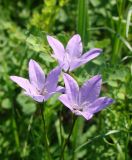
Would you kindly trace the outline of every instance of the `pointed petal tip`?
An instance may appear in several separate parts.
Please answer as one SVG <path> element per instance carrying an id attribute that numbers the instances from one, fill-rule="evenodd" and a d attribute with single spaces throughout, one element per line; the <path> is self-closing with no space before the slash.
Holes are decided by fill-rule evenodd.
<path id="1" fill-rule="evenodd" d="M 62 101 L 61 100 L 63 96 L 63 94 L 62 94 L 58 97 L 58 100 Z"/>
<path id="2" fill-rule="evenodd" d="M 55 69 L 60 70 L 62 69 L 60 68 L 62 67 L 58 66 L 56 67 L 55 68 Z"/>
<path id="3" fill-rule="evenodd" d="M 95 51 L 100 53 L 103 52 L 103 49 L 99 48 L 94 48 L 91 50 L 95 50 Z"/>
<path id="4" fill-rule="evenodd" d="M 102 75 L 98 74 L 99 75 L 96 75 L 90 78 L 93 80 L 97 82 L 100 81 L 102 81 Z"/>
<path id="5" fill-rule="evenodd" d="M 42 103 L 44 101 L 44 97 L 39 95 L 35 96 L 31 95 L 28 95 L 36 101 L 40 103 Z"/>
<path id="6" fill-rule="evenodd" d="M 95 81 L 95 85 L 96 83 L 100 83 L 101 86 L 102 82 L 102 75 L 98 74 L 100 75 L 96 75 L 90 79 L 94 79 L 92 80 Z"/>
<path id="7" fill-rule="evenodd" d="M 111 105 L 109 104 L 115 103 L 114 99 L 106 97 L 105 96 L 104 104 L 105 102 L 106 106 Z"/>
<path id="8" fill-rule="evenodd" d="M 79 34 L 75 34 L 72 36 L 80 39 L 81 39 L 81 36 Z"/>
<path id="9" fill-rule="evenodd" d="M 56 92 L 63 94 L 65 93 L 65 88 L 61 86 L 58 86 L 56 90 Z"/>
<path id="10" fill-rule="evenodd" d="M 102 80 L 102 75 L 98 74 L 100 75 L 97 75 L 98 80 Z"/>
<path id="11" fill-rule="evenodd" d="M 35 59 L 30 59 L 29 62 L 29 66 L 32 67 L 32 65 L 39 66 L 41 68 L 37 61 L 33 60 Z"/>
<path id="12" fill-rule="evenodd" d="M 29 65 L 35 63 L 37 63 L 35 60 L 31 59 L 29 61 Z"/>
<path id="13" fill-rule="evenodd" d="M 66 78 L 70 76 L 69 74 L 63 72 L 62 74 L 63 78 Z"/>
<path id="14" fill-rule="evenodd" d="M 100 74 L 93 76 L 97 78 L 99 79 L 102 79 L 102 75 Z"/>
<path id="15" fill-rule="evenodd" d="M 48 35 L 46 36 L 48 41 L 50 40 L 51 37 L 52 39 L 52 36 Z"/>
<path id="16" fill-rule="evenodd" d="M 47 39 L 48 43 L 50 43 L 55 40 L 58 40 L 52 36 L 48 35 L 47 34 Z"/>
<path id="17" fill-rule="evenodd" d="M 10 76 L 10 78 L 9 76 L 10 80 L 14 81 L 14 78 L 17 76 Z"/>
<path id="18" fill-rule="evenodd" d="M 11 79 L 15 76 L 9 76 L 10 80 Z"/>
<path id="19" fill-rule="evenodd" d="M 80 112 L 79 110 L 81 116 L 82 115 L 86 120 L 90 120 L 93 116 L 93 114 L 89 112 Z"/>
<path id="20" fill-rule="evenodd" d="M 62 67 L 58 66 L 53 69 L 51 70 L 55 72 L 52 73 L 57 72 L 59 74 L 60 74 L 62 69 L 60 68 Z"/>
<path id="21" fill-rule="evenodd" d="M 101 52 L 103 52 L 103 49 L 99 48 L 96 49 L 99 50 Z"/>
<path id="22" fill-rule="evenodd" d="M 92 119 L 93 118 L 93 114 L 89 115 L 91 116 L 85 117 L 84 117 L 87 121 Z"/>
<path id="23" fill-rule="evenodd" d="M 31 59 L 30 58 L 29 62 L 33 62 L 35 60 Z"/>
<path id="24" fill-rule="evenodd" d="M 60 101 L 64 104 L 65 107 L 67 107 L 72 111 L 73 110 L 71 106 L 71 104 L 68 98 L 67 94 L 63 94 L 59 96 L 58 99 Z"/>
<path id="25" fill-rule="evenodd" d="M 15 82 L 17 82 L 15 81 L 19 78 L 21 78 L 23 77 L 15 76 L 10 76 L 10 79 Z"/>
<path id="26" fill-rule="evenodd" d="M 91 54 L 98 54 L 96 53 L 101 54 L 103 51 L 103 49 L 99 48 L 93 48 L 88 51 L 90 55 Z"/>
<path id="27" fill-rule="evenodd" d="M 109 104 L 115 103 L 115 100 L 111 98 L 109 98 Z"/>

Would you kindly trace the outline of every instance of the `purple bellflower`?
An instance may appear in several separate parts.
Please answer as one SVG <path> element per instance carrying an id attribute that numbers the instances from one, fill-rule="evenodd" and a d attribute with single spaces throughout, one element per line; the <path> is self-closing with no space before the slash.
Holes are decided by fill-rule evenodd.
<path id="1" fill-rule="evenodd" d="M 65 73 L 63 74 L 63 78 L 64 80 L 66 93 L 59 96 L 59 100 L 67 107 L 76 115 L 80 115 L 84 117 L 84 118 L 88 120 L 92 118 L 94 114 L 94 113 L 98 112 L 104 108 L 112 103 L 113 103 L 113 99 L 106 97 L 100 97 L 99 99 L 99 96 L 101 88 L 102 79 L 100 75 L 97 75 L 93 77 L 87 81 L 79 88 L 79 87 L 76 81 L 69 75 Z"/>
<path id="2" fill-rule="evenodd" d="M 48 75 L 47 78 L 45 75 L 43 71 L 39 65 L 38 63 L 33 60 L 30 60 L 29 63 L 29 80 L 21 77 L 15 76 L 10 76 L 10 79 L 16 83 L 25 90 L 25 94 L 31 97 L 36 101 L 41 102 L 45 101 L 50 98 L 53 94 L 57 92 L 61 92 L 62 88 L 58 86 L 57 87 L 58 80 L 59 74 L 60 76 L 61 71 L 60 67 L 57 67 L 52 70 Z"/>
<path id="3" fill-rule="evenodd" d="M 69 70 L 70 71 L 71 71 L 84 64 L 98 56 L 101 52 L 102 50 L 98 48 L 91 49 L 91 50 L 82 55 L 83 49 L 82 45 L 81 38 L 78 34 L 76 34 L 69 40 L 67 45 L 65 49 L 61 42 L 54 38 L 50 36 L 47 36 L 47 39 L 49 44 L 53 50 L 53 57 L 58 60 L 58 62 L 62 69 L 64 69 L 65 72 Z"/>

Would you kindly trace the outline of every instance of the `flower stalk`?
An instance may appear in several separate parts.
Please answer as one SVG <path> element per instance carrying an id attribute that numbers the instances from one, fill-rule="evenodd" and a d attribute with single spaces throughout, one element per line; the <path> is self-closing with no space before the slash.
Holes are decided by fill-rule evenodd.
<path id="1" fill-rule="evenodd" d="M 76 120 L 76 117 L 73 113 L 72 116 L 72 125 L 68 136 L 65 142 L 64 143 L 61 153 L 60 160 L 64 160 L 64 154 L 65 148 L 67 145 L 69 141 L 72 134 L 73 130 Z"/>
<path id="2" fill-rule="evenodd" d="M 46 127 L 45 120 L 44 112 L 43 107 L 44 107 L 43 103 L 40 103 L 40 110 L 43 123 L 44 131 L 45 145 L 47 154 L 48 160 L 51 160 L 51 157 L 49 147 L 48 140 Z"/>
<path id="3" fill-rule="evenodd" d="M 26 140 L 25 140 L 23 149 L 22 154 L 24 158 L 26 156 L 26 152 L 28 144 L 28 139 L 30 134 L 33 121 L 33 119 L 34 115 L 32 114 L 29 121 L 27 133 Z"/>

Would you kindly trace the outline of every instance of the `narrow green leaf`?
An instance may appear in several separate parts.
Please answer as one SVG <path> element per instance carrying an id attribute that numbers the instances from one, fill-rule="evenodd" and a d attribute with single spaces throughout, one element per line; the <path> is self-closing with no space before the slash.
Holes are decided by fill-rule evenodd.
<path id="1" fill-rule="evenodd" d="M 88 1 L 86 0 L 78 0 L 77 17 L 78 15 L 77 20 L 77 31 L 81 36 L 82 40 L 84 44 L 87 44 L 88 41 L 90 36 L 88 29 L 89 27 L 89 22 L 88 7 Z"/>
<path id="2" fill-rule="evenodd" d="M 127 20 L 126 27 L 126 36 L 128 39 L 128 34 L 131 20 L 132 12 L 132 7 L 131 7 L 128 12 Z"/>
<path id="3" fill-rule="evenodd" d="M 119 130 L 112 130 L 110 131 L 105 134 L 101 134 L 94 137 L 90 139 L 86 142 L 75 149 L 75 153 L 76 152 L 90 143 L 97 139 L 106 137 L 106 136 L 120 132 Z"/>

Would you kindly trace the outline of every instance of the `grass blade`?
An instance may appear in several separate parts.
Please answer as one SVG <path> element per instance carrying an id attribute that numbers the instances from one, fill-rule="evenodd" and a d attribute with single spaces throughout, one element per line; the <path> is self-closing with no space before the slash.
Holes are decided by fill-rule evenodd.
<path id="1" fill-rule="evenodd" d="M 126 36 L 128 39 L 128 34 L 131 20 L 132 12 L 132 7 L 131 7 L 128 12 L 127 20 L 126 27 Z"/>
<path id="2" fill-rule="evenodd" d="M 77 20 L 77 31 L 81 36 L 83 43 L 86 45 L 89 39 L 90 39 L 90 35 L 88 30 L 89 26 L 89 22 L 88 9 L 88 1 L 86 0 L 78 0 L 77 17 L 78 15 Z"/>
<path id="3" fill-rule="evenodd" d="M 103 138 L 109 135 L 114 134 L 120 132 L 119 130 L 112 130 L 110 131 L 105 134 L 101 134 L 94 137 L 90 139 L 86 142 L 75 149 L 75 153 L 76 152 L 84 147 L 95 140 L 100 139 L 98 138 Z"/>

